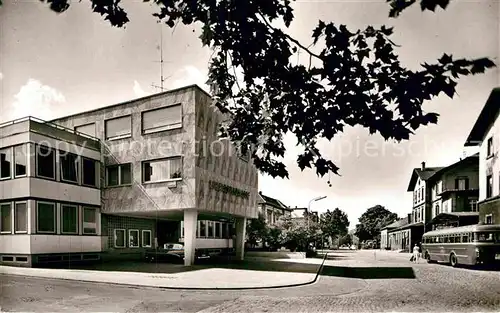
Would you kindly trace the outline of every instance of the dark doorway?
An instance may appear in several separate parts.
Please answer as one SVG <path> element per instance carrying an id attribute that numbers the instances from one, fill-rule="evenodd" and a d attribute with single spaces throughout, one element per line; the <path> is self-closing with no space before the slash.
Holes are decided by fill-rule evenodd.
<path id="1" fill-rule="evenodd" d="M 178 243 L 180 235 L 179 231 L 180 227 L 180 221 L 171 221 L 161 220 L 156 223 L 157 234 L 158 244 L 160 248 L 166 243 Z"/>

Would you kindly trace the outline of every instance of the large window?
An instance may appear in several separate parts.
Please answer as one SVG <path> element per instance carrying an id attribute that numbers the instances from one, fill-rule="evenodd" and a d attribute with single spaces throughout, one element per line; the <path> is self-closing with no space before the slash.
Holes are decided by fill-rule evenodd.
<path id="1" fill-rule="evenodd" d="M 11 148 L 7 148 L 5 149 L 1 149 L 0 152 L 0 179 L 7 179 L 11 178 L 12 157 L 11 152 L 12 154 L 12 152 Z"/>
<path id="2" fill-rule="evenodd" d="M 28 161 L 27 145 L 25 144 L 14 147 L 14 151 L 15 173 L 14 172 L 15 177 L 19 177 L 27 175 L 27 159 Z"/>
<path id="3" fill-rule="evenodd" d="M 488 175 L 487 177 L 486 190 L 486 198 L 489 198 L 493 196 L 493 177 L 492 175 Z"/>
<path id="4" fill-rule="evenodd" d="M 27 203 L 25 202 L 16 202 L 15 205 L 15 210 L 14 214 L 15 220 L 15 233 L 26 233 L 27 231 L 28 212 L 27 207 Z"/>
<path id="5" fill-rule="evenodd" d="M 151 231 L 149 230 L 143 230 L 142 233 L 142 246 L 145 247 L 151 247 Z"/>
<path id="6" fill-rule="evenodd" d="M 112 187 L 114 186 L 127 185 L 131 184 L 132 179 L 131 172 L 131 164 L 122 164 L 110 166 L 106 168 L 107 186 Z"/>
<path id="7" fill-rule="evenodd" d="M 74 154 L 61 151 L 60 154 L 60 172 L 62 181 L 78 183 L 78 173 L 79 163 L 78 156 Z"/>
<path id="8" fill-rule="evenodd" d="M 9 203 L 2 203 L 4 204 L 0 204 L 0 232 L 3 233 L 10 233 L 12 232 L 11 211 L 11 204 Z"/>
<path id="9" fill-rule="evenodd" d="M 129 232 L 129 247 L 131 248 L 135 248 L 139 247 L 139 230 L 130 229 Z"/>
<path id="10" fill-rule="evenodd" d="M 97 176 L 98 165 L 97 161 L 85 158 L 82 158 L 82 167 L 83 185 L 95 187 L 97 187 L 97 180 L 98 174 Z"/>
<path id="11" fill-rule="evenodd" d="M 106 140 L 110 140 L 131 137 L 131 116 L 120 117 L 108 120 L 105 121 L 105 136 Z"/>
<path id="12" fill-rule="evenodd" d="M 168 130 L 178 128 L 182 126 L 182 113 L 181 104 L 176 104 L 178 105 L 174 105 L 162 108 L 144 112 L 142 114 L 142 130 L 144 134 Z"/>
<path id="13" fill-rule="evenodd" d="M 37 146 L 36 153 L 36 158 L 37 176 L 45 178 L 55 179 L 56 175 L 55 172 L 55 153 L 52 149 L 42 146 Z"/>
<path id="14" fill-rule="evenodd" d="M 117 248 L 125 248 L 126 246 L 125 237 L 126 233 L 125 229 L 115 229 L 114 232 L 114 247 Z"/>
<path id="15" fill-rule="evenodd" d="M 490 137 L 487 142 L 487 157 L 489 157 L 493 155 L 493 137 Z"/>
<path id="16" fill-rule="evenodd" d="M 53 203 L 41 202 L 37 202 L 37 233 L 56 233 L 56 205 Z"/>
<path id="17" fill-rule="evenodd" d="M 143 182 L 156 182 L 169 181 L 169 180 L 181 178 L 182 162 L 180 157 L 173 158 L 160 160 L 143 162 Z"/>
<path id="18" fill-rule="evenodd" d="M 93 208 L 85 207 L 83 209 L 83 217 L 82 224 L 83 234 L 96 234 L 97 232 L 97 209 Z"/>
<path id="19" fill-rule="evenodd" d="M 64 234 L 78 234 L 78 207 L 73 205 L 61 205 L 61 232 Z"/>
<path id="20" fill-rule="evenodd" d="M 93 137 L 97 137 L 96 134 L 96 124 L 94 123 L 90 123 L 92 124 L 89 124 L 78 126 L 75 127 L 75 131 L 88 135 Z"/>

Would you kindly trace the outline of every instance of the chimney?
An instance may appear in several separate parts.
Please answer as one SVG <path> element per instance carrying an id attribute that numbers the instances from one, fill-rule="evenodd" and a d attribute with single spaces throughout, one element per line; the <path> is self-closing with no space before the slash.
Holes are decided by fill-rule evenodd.
<path id="1" fill-rule="evenodd" d="M 425 164 L 426 166 L 425 162 L 422 162 L 421 165 L 421 169 L 424 170 L 425 170 L 426 167 Z"/>
<path id="2" fill-rule="evenodd" d="M 411 222 L 412 214 L 407 214 L 407 220 L 408 224 L 411 224 L 412 220 Z"/>

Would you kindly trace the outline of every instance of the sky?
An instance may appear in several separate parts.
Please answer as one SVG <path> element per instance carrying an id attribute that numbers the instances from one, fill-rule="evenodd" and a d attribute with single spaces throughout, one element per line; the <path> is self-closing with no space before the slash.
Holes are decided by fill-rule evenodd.
<path id="1" fill-rule="evenodd" d="M 159 25 L 151 15 L 155 10 L 154 4 L 128 0 L 124 6 L 131 21 L 124 29 L 113 28 L 97 14 L 91 12 L 88 1 L 73 2 L 68 12 L 58 15 L 50 11 L 47 6 L 39 1 L 22 1 L 6 0 L 0 10 L 0 122 L 31 115 L 44 119 L 50 119 L 113 104 L 158 92 L 152 85 L 160 85 L 159 44 L 163 37 L 165 88 L 174 88 L 195 83 L 206 89 L 207 69 L 210 51 L 199 42 L 199 27 L 179 25 L 174 29 Z M 441 114 L 438 124 L 422 128 L 408 141 L 398 144 L 386 142 L 378 135 L 370 135 L 366 129 L 356 127 L 348 129 L 330 142 L 320 141 L 321 152 L 340 167 L 340 175 L 320 178 L 311 169 L 301 172 L 295 162 L 298 151 L 293 136 L 287 135 L 285 142 L 287 149 L 285 160 L 291 179 L 276 179 L 260 174 L 259 188 L 264 194 L 278 199 L 290 206 L 306 207 L 311 199 L 322 196 L 326 199 L 311 204 L 311 210 L 321 212 L 338 207 L 347 213 L 352 229 L 366 208 L 379 204 L 402 217 L 411 212 L 412 196 L 407 189 L 412 170 L 425 160 L 427 166 L 447 166 L 476 151 L 464 149 L 463 144 L 491 90 L 499 85 L 499 71 L 495 69 L 485 74 L 460 79 L 455 99 L 440 97 L 426 103 L 423 109 Z M 447 11 L 421 12 L 418 6 L 408 9 L 397 19 L 388 19 L 388 6 L 385 0 L 354 1 L 350 0 L 318 1 L 309 0 L 294 2 L 295 19 L 287 33 L 309 46 L 311 33 L 319 19 L 346 25 L 351 30 L 384 24 L 394 27 L 393 41 L 402 46 L 398 50 L 402 64 L 417 70 L 420 63 L 434 61 L 444 53 L 467 58 L 490 57 L 497 61 L 499 54 L 499 0 L 452 1 Z"/>

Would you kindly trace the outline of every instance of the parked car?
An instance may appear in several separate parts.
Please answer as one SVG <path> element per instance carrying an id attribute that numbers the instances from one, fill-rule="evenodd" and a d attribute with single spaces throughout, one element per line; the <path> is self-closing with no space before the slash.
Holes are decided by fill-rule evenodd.
<path id="1" fill-rule="evenodd" d="M 184 245 L 181 243 L 166 243 L 163 247 L 159 247 L 155 249 L 149 249 L 145 251 L 145 259 L 150 262 L 163 262 L 161 261 L 180 263 L 178 262 L 183 262 L 184 258 Z M 195 250 L 195 259 L 205 259 L 210 257 L 209 255 L 204 253 L 201 251 Z"/>

